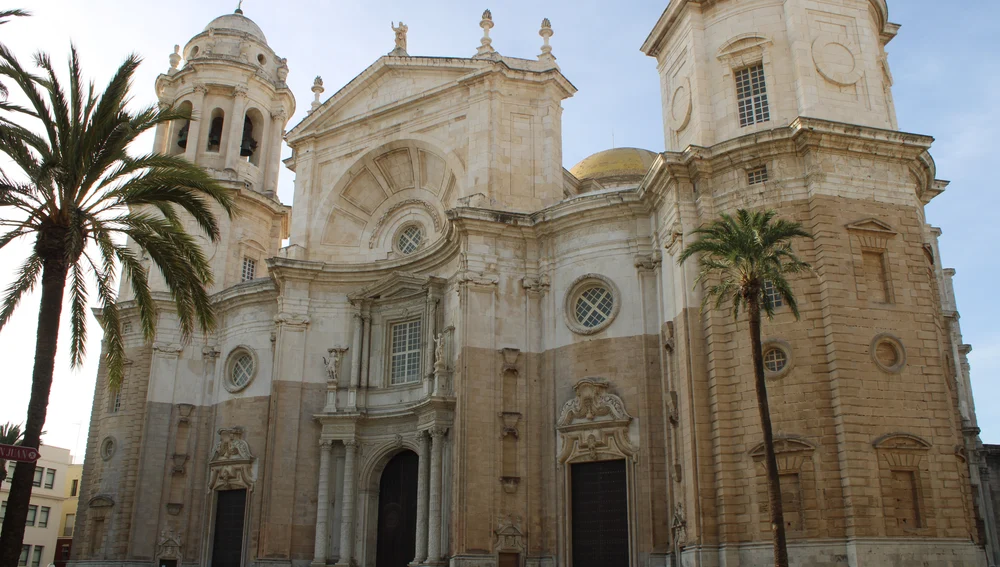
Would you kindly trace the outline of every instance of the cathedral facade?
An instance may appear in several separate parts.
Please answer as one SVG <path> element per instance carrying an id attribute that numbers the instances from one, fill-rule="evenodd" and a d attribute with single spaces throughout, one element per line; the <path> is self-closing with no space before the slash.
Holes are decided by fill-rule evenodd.
<path id="1" fill-rule="evenodd" d="M 152 274 L 162 305 L 155 344 L 144 343 L 134 316 L 124 324 L 130 362 L 121 392 L 111 392 L 102 369 L 95 394 L 73 553 L 74 565 L 461 567 L 758 567 L 770 562 L 770 535 L 763 458 L 745 319 L 701 308 L 696 264 L 676 262 L 693 229 L 737 208 L 772 208 L 814 234 L 795 248 L 815 269 L 792 280 L 802 319 L 776 300 L 776 317 L 764 325 L 764 351 L 792 564 L 826 566 L 984 566 L 997 560 L 979 488 L 981 448 L 952 287 L 923 207 L 945 189 L 929 153 L 932 138 L 897 130 L 886 47 L 898 31 L 883 0 L 671 0 L 641 49 L 659 64 L 666 152 L 621 147 L 594 154 L 567 171 L 562 163 L 561 102 L 577 91 L 552 56 L 550 22 L 541 23 L 542 53 L 532 60 L 500 54 L 491 43 L 492 15 L 483 13 L 481 44 L 472 57 L 410 57 L 403 23 L 395 27 L 396 48 L 325 100 L 319 77 L 307 118 L 285 132 L 296 101 L 285 82 L 289 66 L 269 46 L 262 29 L 240 12 L 217 18 L 173 55 L 155 87 L 161 103 L 189 107 L 199 119 L 160 128 L 153 149 L 186 156 L 231 188 L 242 209 L 216 244 L 203 242 L 216 274 L 217 332 L 183 342 L 160 274 Z M 276 200 L 282 138 L 294 152 L 284 163 L 295 175 L 293 207 Z"/>

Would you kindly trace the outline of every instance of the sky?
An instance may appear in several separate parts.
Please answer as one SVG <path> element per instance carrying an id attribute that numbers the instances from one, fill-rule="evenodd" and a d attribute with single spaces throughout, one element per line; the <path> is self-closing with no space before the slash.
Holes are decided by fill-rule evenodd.
<path id="1" fill-rule="evenodd" d="M 506 0 L 502 3 L 474 3 L 467 0 L 283 1 L 244 0 L 244 13 L 259 24 L 276 54 L 289 60 L 289 83 L 299 106 L 288 127 L 300 122 L 310 104 L 313 77 L 322 75 L 329 96 L 394 46 L 391 22 L 406 22 L 410 55 L 472 56 L 483 32 L 478 26 L 483 9 L 491 8 L 495 25 L 491 33 L 494 48 L 506 55 L 533 59 L 540 51 L 539 25 L 544 16 L 552 20 L 552 50 L 563 72 L 580 91 L 563 105 L 563 165 L 568 168 L 590 154 L 612 147 L 633 146 L 661 152 L 664 148 L 659 84 L 654 62 L 638 49 L 667 4 L 666 0 Z M 1000 444 L 1000 386 L 994 378 L 1000 370 L 1000 303 L 991 295 L 1000 272 L 995 244 L 1000 240 L 1000 194 L 995 187 L 995 153 L 1000 146 L 1000 49 L 994 39 L 996 21 L 1000 21 L 1000 1 L 982 0 L 943 3 L 939 0 L 890 0 L 890 20 L 903 26 L 888 48 L 899 126 L 904 131 L 934 136 L 938 177 L 952 181 L 948 189 L 927 207 L 927 221 L 943 230 L 940 245 L 944 266 L 956 268 L 955 286 L 965 342 L 974 346 L 969 359 L 983 442 Z M 132 90 L 136 107 L 155 103 L 154 78 L 166 70 L 174 44 L 183 45 L 212 19 L 235 9 L 235 1 L 195 0 L 22 0 L 20 5 L 34 14 L 0 26 L 0 39 L 26 61 L 35 50 L 49 51 L 55 61 L 65 61 L 71 41 L 79 48 L 85 72 L 101 86 L 128 53 L 135 52 L 144 57 Z M 69 369 L 68 326 L 63 326 L 43 442 L 72 449 L 78 463 L 83 458 L 101 340 L 93 323 L 88 342 L 88 356 L 83 368 Z M 29 396 L 38 300 L 29 296 L 0 335 L 0 422 L 23 422 Z M 21 243 L 0 251 L 0 286 L 6 287 L 30 243 Z M 291 204 L 292 172 L 282 171 L 278 197 Z M 151 138 L 134 151 L 148 151 Z M 0 169 L 9 163 L 0 155 Z"/>

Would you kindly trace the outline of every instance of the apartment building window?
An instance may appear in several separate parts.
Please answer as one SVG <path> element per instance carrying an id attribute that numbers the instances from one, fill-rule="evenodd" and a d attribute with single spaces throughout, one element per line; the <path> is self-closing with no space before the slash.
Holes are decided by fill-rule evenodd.
<path id="1" fill-rule="evenodd" d="M 242 277 L 241 282 L 247 282 L 252 280 L 255 278 L 256 268 L 256 260 L 248 257 L 244 257 L 242 267 Z"/>
<path id="2" fill-rule="evenodd" d="M 42 554 L 45 547 L 36 545 L 33 550 L 32 554 L 31 567 L 40 567 Z"/>
<path id="3" fill-rule="evenodd" d="M 28 511 L 26 522 L 26 526 L 35 526 L 36 519 L 38 512 L 38 505 L 30 505 Z"/>
<path id="4" fill-rule="evenodd" d="M 420 319 L 391 325 L 391 347 L 390 380 L 391 385 L 410 383 L 419 381 L 420 364 L 421 322 Z"/>
<path id="5" fill-rule="evenodd" d="M 42 480 L 44 472 L 44 467 L 36 467 L 34 471 L 33 482 L 33 487 L 42 487 Z"/>
<path id="6" fill-rule="evenodd" d="M 39 513 L 37 526 L 41 528 L 46 528 L 51 510 L 50 507 L 42 506 Z"/>
<path id="7" fill-rule="evenodd" d="M 18 564 L 20 566 L 28 566 L 28 559 L 31 552 L 31 545 L 22 545 L 22 549 L 21 553 L 19 557 Z"/>
<path id="8" fill-rule="evenodd" d="M 735 72 L 739 115 L 741 128 L 758 123 L 768 121 L 770 117 L 763 63 L 744 68 Z"/>
<path id="9" fill-rule="evenodd" d="M 65 524 L 63 533 L 63 537 L 72 537 L 74 532 L 75 524 L 75 514 L 71 513 L 66 515 L 65 520 Z"/>
<path id="10" fill-rule="evenodd" d="M 73 497 L 77 496 L 79 481 L 78 479 L 73 479 L 71 483 L 71 497 Z"/>
<path id="11" fill-rule="evenodd" d="M 54 486 L 56 473 L 55 469 L 46 469 L 44 488 L 48 489 L 52 489 Z"/>

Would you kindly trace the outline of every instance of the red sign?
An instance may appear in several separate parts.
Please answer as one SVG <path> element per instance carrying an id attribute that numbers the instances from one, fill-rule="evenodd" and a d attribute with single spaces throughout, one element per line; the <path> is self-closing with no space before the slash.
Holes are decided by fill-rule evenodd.
<path id="1" fill-rule="evenodd" d="M 0 460 L 7 460 L 23 462 L 35 462 L 39 457 L 38 450 L 34 448 L 0 444 Z"/>

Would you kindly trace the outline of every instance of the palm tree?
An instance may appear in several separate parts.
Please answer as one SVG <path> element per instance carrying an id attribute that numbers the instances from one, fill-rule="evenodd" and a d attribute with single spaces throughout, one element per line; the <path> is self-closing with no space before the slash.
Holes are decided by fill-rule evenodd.
<path id="1" fill-rule="evenodd" d="M 194 225 L 215 242 L 220 234 L 215 212 L 220 208 L 231 217 L 234 213 L 233 197 L 201 168 L 179 157 L 155 154 L 131 155 L 127 149 L 137 137 L 163 123 L 191 119 L 190 113 L 173 108 L 148 107 L 134 111 L 127 108 L 132 77 L 141 60 L 134 54 L 126 58 L 101 94 L 95 95 L 93 84 L 85 85 L 77 52 L 71 49 L 68 89 L 64 89 L 47 54 L 35 55 L 39 75 L 25 69 L 8 49 L 0 45 L 0 76 L 28 102 L 0 114 L 0 150 L 19 170 L 16 175 L 0 170 L 0 244 L 0 248 L 22 237 L 32 238 L 35 244 L 5 292 L 0 313 L 0 331 L 9 320 L 22 298 L 40 283 L 41 293 L 31 394 L 22 445 L 37 448 L 50 392 L 64 292 L 68 284 L 71 365 L 78 367 L 84 358 L 90 275 L 101 310 L 100 322 L 104 331 L 104 362 L 112 390 L 120 386 L 125 362 L 116 289 L 116 274 L 119 267 L 133 294 L 141 328 L 147 341 L 153 340 L 157 309 L 139 250 L 144 251 L 160 271 L 176 307 L 182 333 L 188 338 L 197 328 L 207 333 L 216 323 L 206 289 L 214 279 L 202 249 L 184 227 Z M 29 503 L 34 465 L 15 467 L 0 544 L 0 567 L 16 567 Z M 33 129 L 19 123 L 31 121 Z"/>
<path id="2" fill-rule="evenodd" d="M 769 282 L 798 319 L 799 315 L 796 301 L 786 276 L 810 269 L 808 264 L 799 260 L 792 249 L 792 240 L 797 237 L 813 238 L 798 223 L 777 219 L 775 211 L 752 212 L 740 209 L 735 217 L 724 213 L 715 221 L 692 232 L 700 239 L 685 248 L 679 258 L 681 264 L 698 253 L 699 276 L 695 282 L 707 284 L 702 308 L 713 300 L 716 309 L 730 302 L 732 315 L 737 319 L 742 309 L 749 313 L 749 328 L 752 346 L 752 358 L 758 407 L 764 441 L 769 507 L 776 567 L 788 567 L 788 557 L 780 489 L 767 394 L 761 342 L 761 311 L 770 319 L 774 316 L 774 303 L 765 297 L 764 282 Z"/>
<path id="3" fill-rule="evenodd" d="M 14 424 L 9 422 L 0 426 L 0 444 L 11 445 L 18 445 L 22 441 L 23 433 L 19 424 Z M 6 460 L 0 459 L 0 485 L 7 479 Z"/>

